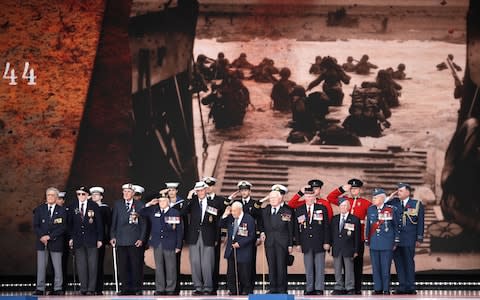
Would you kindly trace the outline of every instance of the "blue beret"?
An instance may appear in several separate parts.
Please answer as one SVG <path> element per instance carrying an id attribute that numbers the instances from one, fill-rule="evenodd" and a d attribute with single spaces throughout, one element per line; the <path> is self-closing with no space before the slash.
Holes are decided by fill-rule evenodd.
<path id="1" fill-rule="evenodd" d="M 411 190 L 411 186 L 407 183 L 398 183 L 397 186 L 398 189 L 405 187 L 406 189 Z"/>
<path id="2" fill-rule="evenodd" d="M 338 203 L 339 205 L 348 200 L 347 198 L 343 197 L 339 197 L 338 199 Z"/>
<path id="3" fill-rule="evenodd" d="M 381 194 L 385 194 L 387 193 L 383 190 L 385 189 L 379 188 L 375 188 L 372 193 L 373 196 L 376 196 Z"/>

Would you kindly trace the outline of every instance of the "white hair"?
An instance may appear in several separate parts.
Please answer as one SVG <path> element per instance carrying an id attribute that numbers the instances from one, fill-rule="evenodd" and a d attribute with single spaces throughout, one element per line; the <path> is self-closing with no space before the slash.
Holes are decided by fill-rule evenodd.
<path id="1" fill-rule="evenodd" d="M 50 187 L 46 189 L 45 193 L 48 194 L 50 192 L 54 192 L 58 198 L 60 192 L 57 188 L 53 187 Z"/>
<path id="2" fill-rule="evenodd" d="M 235 202 L 231 205 L 233 210 L 234 207 L 235 208 L 243 209 L 243 204 L 241 202 L 237 201 Z"/>

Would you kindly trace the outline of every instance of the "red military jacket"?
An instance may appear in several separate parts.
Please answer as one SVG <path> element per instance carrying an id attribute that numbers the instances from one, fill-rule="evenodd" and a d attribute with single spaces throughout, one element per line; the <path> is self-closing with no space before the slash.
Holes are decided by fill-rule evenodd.
<path id="1" fill-rule="evenodd" d="M 305 200 L 300 198 L 304 195 L 303 194 L 300 190 L 299 192 L 292 197 L 288 203 L 288 206 L 293 209 L 295 209 L 301 206 L 305 203 Z M 333 210 L 329 201 L 326 200 L 318 197 L 316 203 L 319 204 L 323 205 L 327 208 L 329 222 L 331 222 L 331 221 L 333 217 Z"/>
<path id="2" fill-rule="evenodd" d="M 351 206 L 350 213 L 354 215 L 360 219 L 362 229 L 361 234 L 362 241 L 366 240 L 365 239 L 365 221 L 367 214 L 368 207 L 372 205 L 370 201 L 364 198 L 360 197 L 355 198 L 349 197 L 344 197 L 349 201 Z M 345 193 L 345 192 L 341 186 L 328 194 L 327 198 L 329 202 L 333 204 L 338 206 L 338 199 L 341 195 Z"/>

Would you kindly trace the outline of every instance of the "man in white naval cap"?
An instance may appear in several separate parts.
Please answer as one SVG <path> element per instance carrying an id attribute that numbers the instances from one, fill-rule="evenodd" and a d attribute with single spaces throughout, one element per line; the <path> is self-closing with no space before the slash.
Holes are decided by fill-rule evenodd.
<path id="1" fill-rule="evenodd" d="M 276 184 L 272 186 L 269 196 L 269 200 L 270 204 L 263 208 L 261 213 L 262 217 L 260 223 L 261 239 L 265 244 L 266 255 L 269 271 L 270 289 L 269 293 L 276 294 L 283 294 L 287 293 L 287 269 L 289 254 L 292 254 L 294 232 L 293 211 L 290 207 L 284 204 L 284 195 L 289 191 L 286 187 L 280 184 Z"/>
<path id="2" fill-rule="evenodd" d="M 110 208 L 107 204 L 103 202 L 104 188 L 102 187 L 96 186 L 90 188 L 91 199 L 99 206 L 99 208 L 103 223 L 104 233 L 103 244 L 98 250 L 98 258 L 97 279 L 95 295 L 103 295 L 104 277 L 104 262 L 106 247 L 109 243 L 110 239 L 110 230 L 111 226 L 112 212 Z"/>
<path id="3" fill-rule="evenodd" d="M 185 242 L 189 247 L 189 255 L 192 275 L 192 279 L 195 290 L 192 295 L 215 295 L 213 277 L 215 262 L 215 247 L 219 240 L 218 219 L 223 215 L 222 205 L 207 196 L 207 190 L 208 186 L 204 181 L 200 181 L 195 184 L 193 189 L 188 192 L 186 204 L 183 208 L 181 213 L 189 216 L 187 226 Z"/>

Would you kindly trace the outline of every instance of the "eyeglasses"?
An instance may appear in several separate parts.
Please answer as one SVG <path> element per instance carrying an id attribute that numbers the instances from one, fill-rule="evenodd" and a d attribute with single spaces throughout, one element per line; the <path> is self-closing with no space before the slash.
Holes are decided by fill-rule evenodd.
<path id="1" fill-rule="evenodd" d="M 82 192 L 76 194 L 79 196 L 84 196 L 88 194 L 84 193 L 80 193 Z"/>

